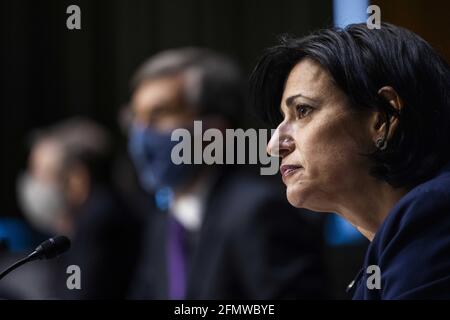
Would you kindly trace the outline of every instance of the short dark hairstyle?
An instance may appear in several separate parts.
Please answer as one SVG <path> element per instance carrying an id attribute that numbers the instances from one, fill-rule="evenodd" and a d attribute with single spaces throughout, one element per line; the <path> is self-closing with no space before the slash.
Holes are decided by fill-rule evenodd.
<path id="1" fill-rule="evenodd" d="M 183 97 L 190 106 L 197 108 L 195 111 L 200 115 L 210 114 L 223 116 L 234 126 L 239 125 L 245 98 L 245 92 L 244 83 L 241 71 L 237 64 L 230 58 L 226 56 L 209 49 L 193 47 L 184 47 L 186 48 L 169 49 L 156 54 L 144 62 L 136 71 L 131 80 L 131 87 L 133 91 L 144 81 L 170 76 L 184 75 L 182 90 Z"/>
<path id="2" fill-rule="evenodd" d="M 391 115 L 397 115 L 399 123 L 385 150 L 378 150 L 368 156 L 375 162 L 370 174 L 396 187 L 412 187 L 433 177 L 450 159 L 450 67 L 427 42 L 411 31 L 388 23 L 381 23 L 381 29 L 369 30 L 365 24 L 351 24 L 344 29 L 334 28 L 320 30 L 302 38 L 282 37 L 279 45 L 269 48 L 264 52 L 252 74 L 250 81 L 250 97 L 254 106 L 265 109 L 265 118 L 273 124 L 281 122 L 280 105 L 286 79 L 294 66 L 302 59 L 308 57 L 319 63 L 331 76 L 333 81 L 347 96 L 353 109 L 379 110 L 386 116 L 388 126 Z M 404 107 L 399 113 L 384 99 L 378 95 L 378 90 L 384 86 L 392 86 L 404 101 Z"/>

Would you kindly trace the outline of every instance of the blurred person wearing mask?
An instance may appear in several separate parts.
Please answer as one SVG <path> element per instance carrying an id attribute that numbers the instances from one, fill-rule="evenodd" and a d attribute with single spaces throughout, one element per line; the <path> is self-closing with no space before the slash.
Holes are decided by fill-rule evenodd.
<path id="1" fill-rule="evenodd" d="M 99 299 L 124 298 L 128 288 L 131 271 L 134 267 L 138 249 L 138 224 L 111 184 L 111 173 L 113 154 L 113 146 L 108 132 L 99 125 L 87 119 L 77 118 L 64 121 L 38 133 L 32 144 L 27 171 L 19 178 L 18 187 L 19 198 L 26 218 L 38 230 L 49 235 L 63 234 L 72 239 L 72 246 L 69 252 L 57 259 L 51 272 L 55 275 L 50 286 L 48 298 L 77 299 Z M 67 276 L 66 269 L 70 265 L 80 266 L 81 276 L 81 290 L 69 290 L 66 285 Z"/>
<path id="2" fill-rule="evenodd" d="M 171 141 L 171 132 L 177 128 L 187 128 L 192 134 L 194 120 L 201 120 L 203 129 L 217 128 L 223 131 L 227 128 L 236 128 L 246 115 L 244 109 L 243 83 L 239 69 L 230 59 L 209 50 L 197 48 L 182 48 L 162 52 L 152 57 L 138 69 L 132 80 L 132 91 L 129 137 L 129 151 L 141 183 L 148 194 L 150 220 L 130 297 L 134 299 L 258 299 L 313 298 L 324 297 L 324 278 L 320 253 L 321 243 L 317 223 L 286 204 L 281 186 L 270 179 L 230 165 L 175 165 L 171 159 L 171 149 L 179 142 Z"/>

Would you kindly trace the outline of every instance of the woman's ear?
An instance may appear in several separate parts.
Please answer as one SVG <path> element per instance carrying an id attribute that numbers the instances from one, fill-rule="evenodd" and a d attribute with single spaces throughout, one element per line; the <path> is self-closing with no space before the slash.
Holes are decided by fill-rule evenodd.
<path id="1" fill-rule="evenodd" d="M 374 112 L 371 125 L 371 131 L 373 140 L 376 141 L 380 139 L 385 139 L 387 143 L 388 140 L 391 139 L 398 125 L 398 119 L 397 115 L 392 115 L 389 121 L 389 129 L 386 136 L 387 124 L 386 114 L 379 111 Z M 404 106 L 403 101 L 394 88 L 389 86 L 385 86 L 378 90 L 378 94 L 392 106 L 399 114 Z"/>

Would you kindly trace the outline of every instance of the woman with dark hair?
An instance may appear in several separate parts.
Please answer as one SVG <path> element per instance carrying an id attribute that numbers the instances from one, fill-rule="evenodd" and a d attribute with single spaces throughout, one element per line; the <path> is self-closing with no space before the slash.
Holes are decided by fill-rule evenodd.
<path id="1" fill-rule="evenodd" d="M 321 30 L 301 39 L 283 38 L 279 45 L 266 50 L 252 74 L 251 87 L 254 104 L 265 109 L 269 120 L 276 124 L 277 128 L 268 146 L 268 153 L 281 157 L 280 173 L 287 188 L 287 200 L 294 206 L 321 212 L 336 212 L 352 224 L 371 241 L 363 267 L 350 288 L 354 299 L 435 299 L 450 298 L 450 68 L 428 43 L 415 34 L 405 29 L 386 23 L 379 29 L 369 30 L 365 24 L 353 24 L 344 29 L 329 29 Z M 378 269 L 381 281 L 376 280 Z"/>

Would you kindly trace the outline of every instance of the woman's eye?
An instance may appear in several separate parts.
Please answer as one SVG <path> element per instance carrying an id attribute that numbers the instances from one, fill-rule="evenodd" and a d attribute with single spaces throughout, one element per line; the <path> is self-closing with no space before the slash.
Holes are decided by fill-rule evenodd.
<path id="1" fill-rule="evenodd" d="M 298 105 L 296 108 L 297 117 L 301 119 L 302 118 L 306 117 L 312 110 L 312 107 L 311 107 L 307 105 Z"/>

